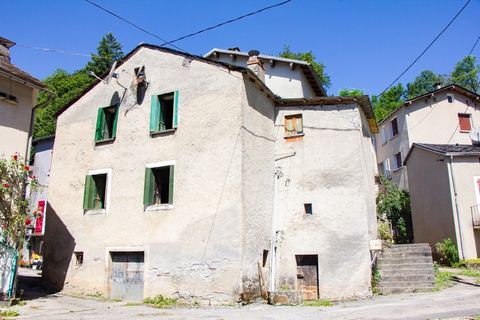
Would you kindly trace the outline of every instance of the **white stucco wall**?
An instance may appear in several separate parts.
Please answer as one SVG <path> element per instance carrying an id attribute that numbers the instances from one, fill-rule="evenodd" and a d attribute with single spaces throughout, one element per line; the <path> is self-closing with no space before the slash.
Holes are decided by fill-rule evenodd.
<path id="1" fill-rule="evenodd" d="M 17 82 L 1 75 L 0 76 L 0 91 L 6 93 L 14 95 L 17 98 L 18 104 L 10 104 L 0 99 L 0 157 L 9 157 L 17 152 L 25 158 L 28 140 L 28 135 L 31 118 L 31 113 L 37 97 L 37 90 L 29 86 Z"/>

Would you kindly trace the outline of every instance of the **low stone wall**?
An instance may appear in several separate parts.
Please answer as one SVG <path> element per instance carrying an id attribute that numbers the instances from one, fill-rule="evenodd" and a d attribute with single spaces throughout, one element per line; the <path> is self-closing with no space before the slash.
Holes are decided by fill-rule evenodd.
<path id="1" fill-rule="evenodd" d="M 301 292 L 299 291 L 269 291 L 268 294 L 268 303 L 272 305 L 294 305 L 303 304 L 303 297 Z"/>

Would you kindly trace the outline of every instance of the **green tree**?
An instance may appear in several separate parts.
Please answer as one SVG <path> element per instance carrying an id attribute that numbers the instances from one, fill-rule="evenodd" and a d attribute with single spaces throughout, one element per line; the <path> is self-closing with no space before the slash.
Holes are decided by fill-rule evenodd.
<path id="1" fill-rule="evenodd" d="M 393 111 L 401 105 L 405 99 L 406 93 L 404 86 L 400 82 L 395 86 L 393 86 L 383 93 L 380 97 L 373 95 L 371 99 L 375 116 L 377 121 L 381 121 Z"/>
<path id="2" fill-rule="evenodd" d="M 424 70 L 417 76 L 413 82 L 407 84 L 407 98 L 410 99 L 435 90 L 435 83 L 439 83 L 444 86 L 445 82 L 445 77 L 441 75 L 435 73 L 429 70 Z"/>
<path id="3" fill-rule="evenodd" d="M 325 65 L 321 63 L 315 61 L 315 56 L 312 51 L 295 53 L 290 50 L 289 46 L 284 46 L 283 51 L 278 55 L 281 57 L 291 59 L 302 60 L 308 62 L 312 66 L 314 70 L 317 74 L 322 84 L 325 88 L 329 88 L 331 85 L 330 75 L 329 77 L 325 72 Z"/>
<path id="4" fill-rule="evenodd" d="M 362 90 L 358 89 L 348 89 L 344 88 L 346 89 L 341 89 L 339 92 L 339 96 L 359 96 L 364 95 L 364 92 Z"/>
<path id="5" fill-rule="evenodd" d="M 480 70 L 480 66 L 477 62 L 474 55 L 467 56 L 457 63 L 449 78 L 449 83 L 457 84 L 476 93 L 480 93 L 480 85 L 478 77 Z"/>
<path id="6" fill-rule="evenodd" d="M 410 243 L 413 239 L 413 232 L 411 215 L 410 200 L 408 192 L 397 187 L 390 182 L 387 178 L 380 176 L 381 186 L 377 198 L 377 216 L 380 221 L 388 220 L 391 223 L 393 231 L 393 239 L 395 243 Z"/>
<path id="7" fill-rule="evenodd" d="M 124 55 L 122 50 L 122 46 L 116 39 L 112 33 L 107 33 L 100 41 L 96 54 L 92 54 L 92 60 L 87 63 L 86 70 L 94 72 L 98 76 L 100 76 L 109 70 L 115 60 L 121 59 Z"/>

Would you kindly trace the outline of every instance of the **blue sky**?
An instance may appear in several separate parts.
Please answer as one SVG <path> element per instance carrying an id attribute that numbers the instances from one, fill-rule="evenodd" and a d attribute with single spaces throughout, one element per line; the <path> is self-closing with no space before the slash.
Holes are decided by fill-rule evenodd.
<path id="1" fill-rule="evenodd" d="M 285 5 L 176 43 L 182 50 L 201 55 L 213 48 L 239 47 L 244 51 L 256 49 L 265 54 L 278 54 L 285 45 L 289 45 L 292 51 L 305 51 L 312 50 L 318 60 L 326 65 L 326 71 L 331 77 L 332 85 L 328 90 L 328 94 L 337 94 L 341 88 L 359 88 L 370 94 L 378 94 L 410 63 L 443 28 L 464 4 L 467 0 L 389 0 L 335 1 L 293 0 Z M 141 42 L 160 44 L 157 39 L 138 30 L 82 0 L 57 1 L 46 0 L 42 1 L 9 1 L 3 4 L 3 12 L 0 35 L 23 45 L 52 48 L 81 53 L 94 53 L 100 39 L 106 32 L 112 32 L 122 44 L 125 54 Z M 110 0 L 93 0 L 103 6 L 165 39 L 170 40 L 200 29 L 279 2 L 280 0 L 235 1 L 223 0 L 202 1 L 184 0 L 171 1 L 133 0 L 116 1 Z M 467 54 L 480 34 L 480 0 L 472 0 L 465 10 L 426 54 L 400 81 L 405 84 L 426 68 L 439 73 L 448 73 L 459 60 Z M 89 58 L 45 52 L 17 46 L 12 49 L 12 62 L 41 80 L 58 68 L 72 71 L 82 68 Z M 480 56 L 480 43 L 474 51 L 474 55 Z"/>

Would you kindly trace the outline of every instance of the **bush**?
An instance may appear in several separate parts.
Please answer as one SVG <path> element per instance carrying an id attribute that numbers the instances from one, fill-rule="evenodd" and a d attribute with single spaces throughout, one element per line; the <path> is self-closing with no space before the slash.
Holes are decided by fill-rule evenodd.
<path id="1" fill-rule="evenodd" d="M 379 221 L 378 224 L 377 232 L 378 236 L 380 239 L 385 241 L 390 244 L 393 243 L 393 237 L 390 224 L 388 221 Z"/>
<path id="2" fill-rule="evenodd" d="M 145 304 L 149 304 L 152 305 L 157 308 L 163 308 L 171 306 L 176 304 L 177 300 L 173 298 L 171 298 L 165 297 L 161 295 L 157 295 L 157 296 L 150 298 L 145 298 L 144 301 Z"/>
<path id="3" fill-rule="evenodd" d="M 450 238 L 443 240 L 443 242 L 436 242 L 435 247 L 440 264 L 447 266 L 452 266 L 457 263 L 459 262 L 459 260 L 458 251 L 456 246 Z"/>

